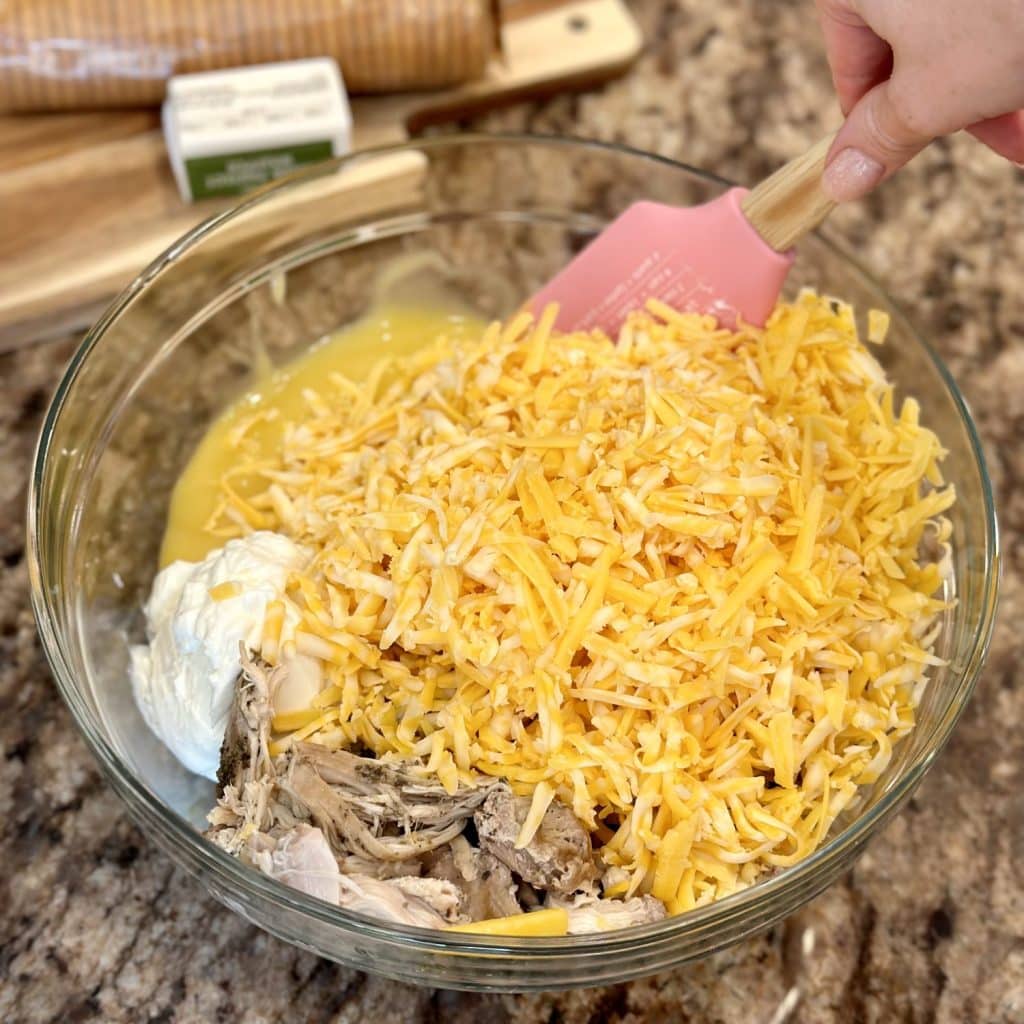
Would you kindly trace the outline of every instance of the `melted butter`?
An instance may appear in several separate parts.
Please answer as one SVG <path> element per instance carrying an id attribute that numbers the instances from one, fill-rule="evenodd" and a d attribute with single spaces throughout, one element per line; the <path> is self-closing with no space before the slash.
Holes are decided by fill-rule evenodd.
<path id="1" fill-rule="evenodd" d="M 361 319 L 321 341 L 298 358 L 280 367 L 274 367 L 263 351 L 254 354 L 253 382 L 249 388 L 223 411 L 206 432 L 174 488 L 161 553 L 161 567 L 179 559 L 198 561 L 224 541 L 205 528 L 218 503 L 220 481 L 238 456 L 231 442 L 232 432 L 249 417 L 261 416 L 245 436 L 256 445 L 259 456 L 272 455 L 279 446 L 286 422 L 302 419 L 306 408 L 302 395 L 305 389 L 320 390 L 329 373 L 342 373 L 351 380 L 362 380 L 382 357 L 407 355 L 433 341 L 440 333 L 455 338 L 480 332 L 484 323 L 435 281 L 411 283 L 412 278 L 391 272 L 378 291 L 378 297 Z M 254 491 L 254 481 L 235 478 L 232 484 L 244 495 Z"/>

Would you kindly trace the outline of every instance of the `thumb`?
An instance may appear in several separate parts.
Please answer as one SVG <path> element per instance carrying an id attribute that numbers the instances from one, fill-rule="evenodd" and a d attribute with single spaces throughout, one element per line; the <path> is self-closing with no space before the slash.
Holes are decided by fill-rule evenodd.
<path id="1" fill-rule="evenodd" d="M 863 96 L 850 112 L 829 152 L 822 181 L 824 191 L 836 202 L 845 202 L 861 198 L 906 163 L 929 143 L 934 136 L 910 123 L 893 102 L 892 78 L 880 83 Z"/>

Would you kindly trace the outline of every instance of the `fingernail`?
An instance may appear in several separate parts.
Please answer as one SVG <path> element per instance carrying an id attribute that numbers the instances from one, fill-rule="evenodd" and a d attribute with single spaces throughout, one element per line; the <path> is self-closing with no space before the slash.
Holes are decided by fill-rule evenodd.
<path id="1" fill-rule="evenodd" d="M 822 180 L 824 191 L 836 202 L 846 202 L 861 198 L 880 182 L 885 172 L 884 166 L 874 158 L 855 148 L 842 149 L 825 169 Z"/>

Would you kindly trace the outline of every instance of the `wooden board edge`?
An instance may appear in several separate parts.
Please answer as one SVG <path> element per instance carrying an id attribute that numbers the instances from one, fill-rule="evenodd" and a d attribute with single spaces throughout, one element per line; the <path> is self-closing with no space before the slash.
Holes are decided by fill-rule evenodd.
<path id="1" fill-rule="evenodd" d="M 418 130 L 430 124 L 561 89 L 577 89 L 603 82 L 627 70 L 642 50 L 642 34 L 624 0 L 570 0 L 566 2 L 537 4 L 528 16 L 506 20 L 504 58 L 494 61 L 486 79 L 457 89 L 432 94 L 354 99 L 358 148 L 403 140 L 407 129 Z M 137 244 L 120 249 L 84 274 L 68 275 L 48 287 L 38 286 L 23 294 L 0 296 L 0 352 L 52 337 L 59 332 L 88 326 L 98 310 L 167 246 L 206 217 L 231 204 L 227 202 L 196 207 L 184 207 Z M 103 163 L 113 152 L 144 158 L 143 150 L 163 146 L 159 131 L 149 131 L 129 138 L 118 132 L 101 144 Z M 577 40 L 586 47 L 586 54 L 567 59 L 565 50 Z M 583 39 L 581 25 L 594 28 L 594 38 Z M 24 165 L 11 172 L 19 177 L 30 173 Z"/>

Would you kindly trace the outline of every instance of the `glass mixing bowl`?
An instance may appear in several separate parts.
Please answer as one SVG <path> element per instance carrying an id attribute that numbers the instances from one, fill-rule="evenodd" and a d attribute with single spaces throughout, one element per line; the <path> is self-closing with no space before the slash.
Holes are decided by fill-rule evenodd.
<path id="1" fill-rule="evenodd" d="M 61 692 L 104 772 L 142 829 L 219 900 L 259 926 L 294 944 L 351 966 L 418 983 L 470 989 L 527 990 L 611 983 L 663 969 L 727 946 L 789 914 L 837 878 L 910 795 L 948 738 L 975 684 L 990 638 L 997 593 L 997 531 L 990 485 L 970 413 L 944 366 L 876 283 L 842 250 L 816 236 L 804 242 L 788 289 L 809 284 L 850 301 L 864 314 L 870 306 L 893 313 L 891 335 L 879 355 L 901 394 L 912 393 L 949 452 L 944 471 L 956 487 L 952 579 L 939 652 L 949 663 L 932 674 L 914 732 L 899 748 L 887 772 L 833 828 L 826 843 L 809 858 L 727 899 L 663 922 L 599 935 L 546 939 L 481 938 L 387 924 L 326 905 L 245 867 L 202 838 L 203 816 L 214 801 L 213 785 L 182 769 L 146 729 L 134 705 L 127 672 L 127 648 L 142 637 L 141 607 L 153 578 L 171 487 L 209 421 L 244 384 L 257 348 L 281 362 L 365 311 L 377 275 L 403 253 L 435 253 L 458 296 L 487 316 L 507 314 L 618 213 L 639 197 L 685 206 L 711 199 L 728 183 L 672 161 L 614 146 L 558 138 L 445 137 L 359 154 L 324 164 L 260 191 L 184 236 L 139 276 L 103 315 L 76 353 L 49 408 L 34 464 L 28 525 L 34 605 L 40 632 Z"/>

